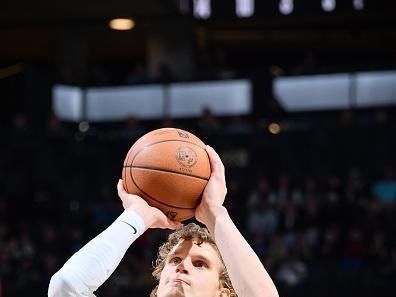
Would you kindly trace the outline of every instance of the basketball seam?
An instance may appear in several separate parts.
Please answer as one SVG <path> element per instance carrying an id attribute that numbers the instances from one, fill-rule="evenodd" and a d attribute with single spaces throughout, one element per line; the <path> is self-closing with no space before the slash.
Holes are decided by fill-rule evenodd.
<path id="1" fill-rule="evenodd" d="M 128 161 L 130 156 L 129 157 L 130 152 L 131 151 L 129 151 L 126 158 L 126 162 L 128 165 Z M 125 180 L 124 184 L 125 182 L 126 189 L 129 194 L 128 184 Z M 125 167 L 123 167 L 123 170 L 125 170 L 125 178 L 127 174 L 127 169 L 126 171 Z"/>
<path id="2" fill-rule="evenodd" d="M 191 177 L 196 178 L 207 181 L 210 179 L 208 178 L 206 178 L 195 175 L 189 174 L 182 172 L 177 172 L 177 171 L 160 168 L 150 167 L 143 166 L 127 165 L 129 166 L 124 166 L 124 168 L 130 168 L 145 169 L 155 171 L 159 171 L 171 173 L 187 176 Z"/>
<path id="3" fill-rule="evenodd" d="M 143 147 L 139 152 L 149 146 L 153 146 L 152 145 L 164 142 L 169 142 L 167 141 L 175 142 L 175 141 L 188 143 L 196 146 L 200 148 L 205 151 L 206 151 L 204 147 L 202 147 L 199 145 L 193 142 L 188 141 L 180 139 L 170 139 L 168 140 L 163 140 L 156 142 L 151 143 Z"/>
<path id="4" fill-rule="evenodd" d="M 130 176 L 132 180 L 132 181 L 139 190 L 140 191 L 149 198 L 161 204 L 174 208 L 178 209 L 182 209 L 191 210 L 196 208 L 197 207 L 190 208 L 180 207 L 171 205 L 163 202 L 156 199 L 150 195 L 148 194 L 139 187 L 135 181 L 132 174 L 132 170 L 130 170 Z"/>

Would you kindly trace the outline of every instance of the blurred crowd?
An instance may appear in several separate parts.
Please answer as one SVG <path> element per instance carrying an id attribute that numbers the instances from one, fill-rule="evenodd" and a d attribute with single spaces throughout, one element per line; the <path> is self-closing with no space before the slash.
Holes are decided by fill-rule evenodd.
<path id="1" fill-rule="evenodd" d="M 0 296 L 45 296 L 50 277 L 75 252 L 112 222 L 122 212 L 122 206 L 117 197 L 115 186 L 120 175 L 123 159 L 132 143 L 151 129 L 168 126 L 189 129 L 218 150 L 226 166 L 228 193 L 225 203 L 236 223 L 266 267 L 279 289 L 281 296 L 393 296 L 396 285 L 396 208 L 395 137 L 391 132 L 395 124 L 390 117 L 383 117 L 384 111 L 371 111 L 353 116 L 322 115 L 328 122 L 306 122 L 290 121 L 278 136 L 268 132 L 265 119 L 255 120 L 242 117 L 218 118 L 209 110 L 203 110 L 202 118 L 191 120 L 142 121 L 131 117 L 123 123 L 80 125 L 60 122 L 55 115 L 50 115 L 45 129 L 31 129 L 28 118 L 22 114 L 15 114 L 11 127 L 1 127 L 4 143 L 0 148 Z M 115 273 L 100 289 L 99 296 L 117 297 L 126 295 L 147 296 L 152 287 L 151 264 L 155 259 L 158 246 L 167 237 L 167 231 L 153 230 L 146 233 L 134 243 Z"/>

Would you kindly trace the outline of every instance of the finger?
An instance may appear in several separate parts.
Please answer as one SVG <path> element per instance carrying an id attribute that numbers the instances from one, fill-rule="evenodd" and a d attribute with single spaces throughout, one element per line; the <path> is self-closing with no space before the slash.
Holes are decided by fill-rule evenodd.
<path id="1" fill-rule="evenodd" d="M 117 188 L 118 192 L 125 192 L 125 190 L 123 186 L 123 180 L 121 179 L 119 179 L 117 184 Z"/>
<path id="2" fill-rule="evenodd" d="M 125 195 L 127 195 L 127 193 L 124 188 L 123 186 L 123 182 L 120 178 L 117 184 L 117 189 L 119 197 L 123 202 Z"/>
<path id="3" fill-rule="evenodd" d="M 208 153 L 211 166 L 212 170 L 212 173 L 216 175 L 220 175 L 223 176 L 225 172 L 225 169 L 220 157 L 214 149 L 208 145 L 206 147 L 207 154 Z"/>

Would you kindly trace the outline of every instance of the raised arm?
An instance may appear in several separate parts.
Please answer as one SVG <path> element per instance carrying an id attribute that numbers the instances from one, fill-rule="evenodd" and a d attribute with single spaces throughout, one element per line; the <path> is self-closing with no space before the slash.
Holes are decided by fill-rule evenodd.
<path id="1" fill-rule="evenodd" d="M 117 186 L 119 197 L 121 198 L 125 211 L 104 231 L 93 239 L 71 257 L 58 272 L 53 275 L 49 284 L 48 293 L 49 297 L 89 297 L 94 296 L 94 292 L 101 286 L 116 269 L 130 245 L 144 232 L 149 228 L 166 228 L 175 229 L 179 224 L 168 219 L 162 212 L 155 208 L 149 206 L 144 200 L 137 196 L 125 193 L 121 180 Z"/>
<path id="2" fill-rule="evenodd" d="M 210 159 L 212 170 L 212 174 L 207 186 L 204 191 L 201 204 L 198 207 L 195 214 L 198 221 L 206 225 L 213 237 L 225 263 L 229 275 L 234 288 L 239 297 L 278 297 L 278 292 L 271 278 L 265 269 L 260 260 L 234 224 L 223 204 L 227 191 L 226 187 L 224 166 L 220 158 L 213 148 L 207 146 L 207 152 Z"/>

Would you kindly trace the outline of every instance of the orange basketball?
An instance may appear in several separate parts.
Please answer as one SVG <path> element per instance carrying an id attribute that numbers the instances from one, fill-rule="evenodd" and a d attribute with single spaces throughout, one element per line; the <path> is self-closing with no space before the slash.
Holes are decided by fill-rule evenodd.
<path id="1" fill-rule="evenodd" d="M 164 128 L 151 131 L 143 136 L 135 142 L 129 151 L 126 157 L 123 165 L 122 176 L 124 188 L 129 193 L 138 195 L 145 199 L 150 205 L 158 208 L 164 212 L 167 216 L 174 220 L 181 221 L 194 217 L 195 209 L 199 204 L 202 193 L 209 179 L 211 172 L 209 159 L 205 148 L 205 144 L 197 137 L 191 133 L 180 129 L 170 128 Z"/>

